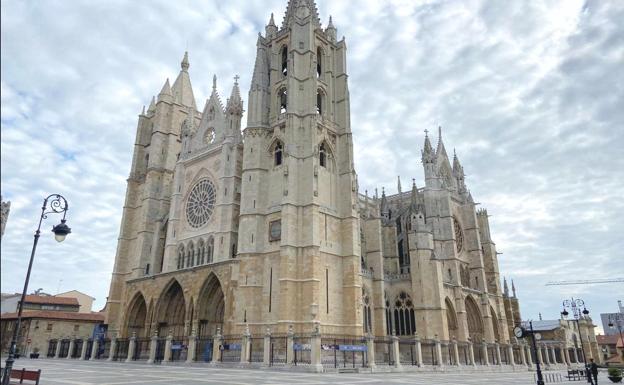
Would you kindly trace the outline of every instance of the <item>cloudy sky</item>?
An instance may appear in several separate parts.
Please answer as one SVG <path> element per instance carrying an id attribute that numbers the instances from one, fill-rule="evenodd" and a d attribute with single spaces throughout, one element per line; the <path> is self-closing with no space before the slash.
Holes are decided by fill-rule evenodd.
<path id="1" fill-rule="evenodd" d="M 421 1 L 405 0 L 317 1 L 324 25 L 331 14 L 340 35 L 347 38 L 356 164 L 362 190 L 385 186 L 390 193 L 396 191 L 396 177 L 402 175 L 405 187 L 413 177 L 420 186 L 424 185 L 420 154 L 425 128 L 433 131 L 441 124 L 448 151 L 455 147 L 467 174 L 467 184 L 476 200 L 489 211 L 502 274 L 515 280 L 524 318 L 557 318 L 562 298 L 583 297 L 592 313 L 613 311 L 624 296 L 624 284 L 544 287 L 547 281 L 624 277 L 624 155 L 624 2 L 596 0 L 526 1 Z M 254 62 L 256 38 L 274 11 L 279 24 L 288 1 L 145 0 L 129 1 L 56 0 L 30 1 L 7 0 L 1 2 L 1 177 L 3 197 L 13 203 L 2 245 L 1 292 L 20 292 L 42 199 L 50 193 L 62 193 L 69 201 L 72 232 L 64 244 L 56 244 L 49 229 L 61 219 L 52 215 L 45 222 L 29 288 L 52 292 L 77 289 L 95 296 L 97 308 L 105 303 L 114 258 L 138 114 L 168 78 L 175 79 L 184 50 L 189 50 L 191 80 L 200 107 L 211 90 L 213 73 L 218 75 L 221 95 L 229 95 L 233 76 L 240 73 L 242 90 L 247 90 Z"/>

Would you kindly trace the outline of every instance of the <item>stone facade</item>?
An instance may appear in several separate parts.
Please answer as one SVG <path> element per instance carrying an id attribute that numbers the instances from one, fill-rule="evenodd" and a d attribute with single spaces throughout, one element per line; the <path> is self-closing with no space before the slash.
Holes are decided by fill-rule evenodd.
<path id="1" fill-rule="evenodd" d="M 17 351 L 24 355 L 37 352 L 44 356 L 49 354 L 48 349 L 50 340 L 56 341 L 78 339 L 87 340 L 92 337 L 95 326 L 102 323 L 105 318 L 102 314 L 93 313 L 89 314 L 53 311 L 25 311 L 21 322 L 20 339 L 17 345 Z M 16 313 L 5 313 L 0 316 L 0 328 L 2 337 L 1 348 L 2 354 L 7 352 L 16 322 Z"/>
<path id="2" fill-rule="evenodd" d="M 2 237 L 3 236 L 10 211 L 11 202 L 9 201 L 5 202 L 0 195 L 0 237 Z"/>
<path id="3" fill-rule="evenodd" d="M 220 99 L 215 78 L 212 94 L 201 111 L 197 110 L 190 81 L 188 54 L 182 60 L 180 73 L 171 87 L 168 79 L 156 99 L 140 114 L 115 263 L 106 310 L 106 321 L 110 335 L 148 337 L 154 335 L 191 336 L 240 335 L 246 330 L 257 337 L 269 330 L 275 334 L 308 334 L 385 337 L 395 334 L 406 340 L 417 335 L 425 340 L 497 345 L 511 343 L 510 328 L 520 320 L 518 300 L 501 289 L 496 248 L 490 232 L 487 210 L 478 210 L 466 186 L 462 166 L 457 156 L 448 157 L 440 130 L 435 150 L 427 134 L 422 153 L 426 185 L 412 186 L 393 195 L 360 193 L 354 164 L 347 68 L 346 41 L 339 40 L 331 19 L 323 30 L 313 0 L 290 0 L 281 29 L 271 20 L 257 40 L 257 53 L 249 95 L 247 128 L 241 133 L 243 105 L 237 80 L 224 107 Z"/>

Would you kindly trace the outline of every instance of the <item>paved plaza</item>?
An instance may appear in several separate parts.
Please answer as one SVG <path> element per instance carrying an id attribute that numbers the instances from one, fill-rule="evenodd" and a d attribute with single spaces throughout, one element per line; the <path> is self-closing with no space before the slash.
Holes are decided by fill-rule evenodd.
<path id="1" fill-rule="evenodd" d="M 72 360 L 22 360 L 16 360 L 15 368 L 42 369 L 42 385 L 68 384 L 73 385 L 116 385 L 129 384 L 138 385 L 161 384 L 176 384 L 245 385 L 249 384 L 274 385 L 364 384 L 369 385 L 402 384 L 421 385 L 529 385 L 534 383 L 532 372 L 498 373 L 344 373 L 330 373 L 318 374 L 258 369 L 215 368 L 207 366 L 170 366 L 105 362 L 95 362 Z"/>

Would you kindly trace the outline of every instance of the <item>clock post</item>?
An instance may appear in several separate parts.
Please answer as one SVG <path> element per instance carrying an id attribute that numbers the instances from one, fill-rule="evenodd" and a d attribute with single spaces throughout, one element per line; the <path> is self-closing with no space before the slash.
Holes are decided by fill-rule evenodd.
<path id="1" fill-rule="evenodd" d="M 529 331 L 520 326 L 516 326 L 513 331 L 515 336 L 518 338 L 523 338 L 530 334 L 531 336 L 531 344 L 535 357 L 536 369 L 537 381 L 537 385 L 545 385 L 541 369 L 541 364 L 539 360 L 539 357 L 537 353 L 536 334 L 534 331 L 532 321 L 528 321 L 529 327 Z"/>

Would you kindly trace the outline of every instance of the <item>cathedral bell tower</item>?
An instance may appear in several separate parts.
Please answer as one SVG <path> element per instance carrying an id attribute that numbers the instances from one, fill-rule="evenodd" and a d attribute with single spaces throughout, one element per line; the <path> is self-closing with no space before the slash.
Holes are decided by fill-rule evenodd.
<path id="1" fill-rule="evenodd" d="M 359 231 L 357 208 L 357 177 L 354 168 L 346 67 L 346 45 L 344 39 L 336 42 L 336 31 L 330 18 L 329 25 L 323 30 L 314 0 L 290 0 L 282 26 L 277 28 L 272 14 L 264 36 L 258 35 L 257 54 L 249 96 L 248 125 L 244 132 L 244 144 L 240 224 L 238 245 L 240 262 L 239 285 L 242 300 L 237 302 L 234 318 L 240 325 L 247 323 L 259 333 L 271 328 L 275 332 L 286 332 L 291 324 L 297 332 L 310 332 L 317 323 L 323 333 L 346 334 L 361 333 L 362 328 L 354 325 L 362 322 Z"/>

